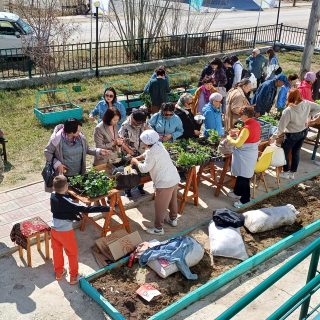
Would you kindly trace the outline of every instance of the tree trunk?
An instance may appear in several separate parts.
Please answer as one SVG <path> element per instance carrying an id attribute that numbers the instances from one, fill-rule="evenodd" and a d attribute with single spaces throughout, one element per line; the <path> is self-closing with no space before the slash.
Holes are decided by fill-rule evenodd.
<path id="1" fill-rule="evenodd" d="M 313 0 L 310 16 L 309 21 L 308 29 L 306 35 L 305 46 L 302 59 L 301 66 L 300 75 L 302 79 L 304 75 L 304 74 L 310 70 L 311 64 L 312 56 L 314 52 L 315 43 L 317 39 L 317 35 L 319 23 L 320 13 L 320 5 L 319 0 Z"/>

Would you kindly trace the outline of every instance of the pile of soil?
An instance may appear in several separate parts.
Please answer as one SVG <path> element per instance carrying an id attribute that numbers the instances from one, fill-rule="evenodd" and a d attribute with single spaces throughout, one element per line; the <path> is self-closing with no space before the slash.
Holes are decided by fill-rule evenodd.
<path id="1" fill-rule="evenodd" d="M 187 280 L 179 271 L 165 279 L 160 278 L 152 270 L 139 268 L 137 262 L 131 270 L 126 265 L 112 270 L 91 283 L 126 319 L 146 319 L 158 312 L 179 299 L 186 294 L 237 265 L 239 261 L 232 259 L 217 257 L 212 257 L 209 252 L 208 242 L 207 227 L 195 230 L 190 235 L 202 244 L 205 249 L 205 255 L 199 264 L 191 268 L 191 272 L 198 274 L 198 281 Z M 279 228 L 274 230 L 256 234 L 251 234 L 243 228 L 241 230 L 248 254 L 251 256 L 275 243 L 320 218 L 320 202 L 319 198 L 320 190 L 320 177 L 317 177 L 276 196 L 270 198 L 255 206 L 251 209 L 258 209 L 262 207 L 281 206 L 289 203 L 295 206 L 300 213 L 296 221 L 293 225 Z M 145 301 L 136 294 L 136 290 L 144 283 L 149 283 L 159 290 L 162 294 L 149 303 Z"/>

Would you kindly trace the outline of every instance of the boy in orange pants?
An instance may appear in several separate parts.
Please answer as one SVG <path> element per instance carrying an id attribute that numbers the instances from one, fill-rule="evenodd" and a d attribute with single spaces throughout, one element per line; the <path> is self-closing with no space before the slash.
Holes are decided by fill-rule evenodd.
<path id="1" fill-rule="evenodd" d="M 72 225 L 74 220 L 78 220 L 82 219 L 81 212 L 89 213 L 92 212 L 105 212 L 109 211 L 109 206 L 84 206 L 74 202 L 67 194 L 68 186 L 67 179 L 64 175 L 59 175 L 53 179 L 53 187 L 54 191 L 51 195 L 50 201 L 51 207 L 51 211 L 53 215 L 53 219 L 51 231 L 51 245 L 53 252 L 53 261 L 56 280 L 61 280 L 66 273 L 66 269 L 64 269 L 64 265 L 63 248 L 68 258 L 69 262 L 70 284 L 76 284 L 78 281 L 78 252 L 77 243 L 74 230 Z"/>

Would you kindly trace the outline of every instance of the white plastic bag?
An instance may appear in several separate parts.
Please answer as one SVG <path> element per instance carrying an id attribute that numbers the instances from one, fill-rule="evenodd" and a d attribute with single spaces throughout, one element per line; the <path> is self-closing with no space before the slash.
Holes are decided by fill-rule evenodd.
<path id="1" fill-rule="evenodd" d="M 251 81 L 252 89 L 256 89 L 257 87 L 257 79 L 253 73 L 252 72 L 249 78 L 250 83 Z"/>
<path id="2" fill-rule="evenodd" d="M 286 163 L 285 154 L 283 148 L 280 147 L 274 144 L 273 145 L 267 146 L 263 153 L 267 152 L 267 151 L 271 150 L 273 151 L 271 163 L 271 166 L 277 167 L 284 166 Z"/>
<path id="3" fill-rule="evenodd" d="M 293 205 L 289 204 L 283 206 L 267 208 L 263 208 L 258 210 L 251 210 L 243 213 L 245 220 L 245 226 L 251 233 L 255 233 L 260 232 L 271 230 L 287 225 L 291 225 L 295 222 L 298 212 Z"/>
<path id="4" fill-rule="evenodd" d="M 209 224 L 209 230 L 210 250 L 212 255 L 216 256 L 220 256 L 242 260 L 248 259 L 248 257 L 242 237 L 240 233 L 240 228 L 234 228 L 230 227 L 226 228 L 217 227 L 213 221 Z"/>
<path id="5" fill-rule="evenodd" d="M 178 271 L 179 271 L 175 263 L 171 263 L 171 264 L 164 260 L 155 260 L 147 262 L 149 263 L 146 264 L 153 270 L 162 278 L 166 278 L 172 274 Z M 200 262 L 204 255 L 204 249 L 196 240 L 192 239 L 193 245 L 193 249 L 187 254 L 185 258 L 186 264 L 190 267 L 194 266 Z"/>

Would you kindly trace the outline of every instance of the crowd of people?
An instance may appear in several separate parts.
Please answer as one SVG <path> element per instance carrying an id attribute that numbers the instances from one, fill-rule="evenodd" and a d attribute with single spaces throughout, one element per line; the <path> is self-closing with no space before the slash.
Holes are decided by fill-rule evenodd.
<path id="1" fill-rule="evenodd" d="M 105 89 L 102 99 L 89 114 L 89 120 L 97 122 L 93 135 L 95 146 L 90 148 L 84 135 L 81 131 L 82 123 L 78 120 L 71 118 L 63 124 L 56 126 L 44 151 L 47 163 L 52 163 L 57 174 L 52 187 L 46 187 L 47 192 L 55 191 L 51 197 L 51 206 L 54 218 L 52 228 L 52 243 L 56 279 L 60 280 L 65 272 L 63 265 L 62 248 L 66 248 L 69 258 L 71 273 L 71 283 L 77 283 L 77 249 L 70 221 L 79 218 L 80 212 L 108 211 L 108 207 L 99 207 L 85 208 L 76 204 L 66 195 L 68 178 L 85 173 L 86 167 L 86 154 L 93 155 L 93 166 L 109 163 L 118 165 L 125 156 L 132 165 L 137 167 L 141 173 L 150 173 L 155 189 L 155 218 L 153 227 L 146 229 L 147 233 L 160 235 L 164 234 L 164 222 L 173 227 L 177 226 L 178 220 L 177 192 L 180 176 L 163 144 L 172 142 L 178 139 L 197 138 L 201 136 L 209 137 L 210 130 L 216 130 L 221 139 L 233 149 L 232 155 L 231 172 L 236 178 L 234 189 L 227 195 L 235 200 L 234 206 L 239 208 L 250 201 L 250 183 L 258 157 L 258 148 L 261 138 L 260 122 L 256 119 L 275 108 L 281 116 L 277 130 L 270 139 L 270 143 L 277 142 L 284 150 L 286 161 L 281 177 L 293 180 L 299 165 L 301 147 L 308 131 L 308 127 L 320 123 L 320 105 L 313 101 L 319 99 L 320 73 L 307 72 L 302 80 L 296 74 L 284 75 L 279 60 L 273 49 L 269 49 L 265 56 L 256 47 L 243 65 L 236 55 L 213 59 L 201 72 L 197 88 L 194 93 L 183 93 L 175 104 L 169 101 L 170 81 L 164 66 L 158 67 L 144 87 L 144 91 L 150 95 L 151 108 L 134 109 L 128 116 L 124 106 L 117 98 L 117 92 L 112 86 Z M 137 190 L 144 195 L 144 185 L 139 185 Z M 127 197 L 132 197 L 131 189 L 125 190 Z M 166 219 L 168 211 L 170 216 Z"/>

